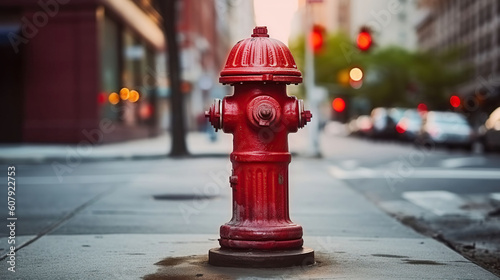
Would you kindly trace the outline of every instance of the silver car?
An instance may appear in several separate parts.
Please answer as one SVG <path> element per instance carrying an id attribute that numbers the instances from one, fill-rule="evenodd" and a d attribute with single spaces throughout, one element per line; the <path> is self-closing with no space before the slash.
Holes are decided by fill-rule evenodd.
<path id="1" fill-rule="evenodd" d="M 474 133 L 470 125 L 464 116 L 460 114 L 452 112 L 443 112 L 431 111 L 424 115 L 422 126 L 419 134 L 419 138 L 424 141 L 429 141 L 437 145 L 444 145 L 448 147 L 460 146 L 470 150 L 472 146 Z"/>
<path id="2" fill-rule="evenodd" d="M 422 118 L 420 113 L 415 109 L 409 109 L 404 112 L 403 116 L 397 124 L 396 126 L 396 130 L 399 134 L 401 140 L 410 141 L 414 141 L 416 138 L 421 128 L 422 124 Z"/>
<path id="3" fill-rule="evenodd" d="M 486 121 L 484 125 L 480 128 L 481 140 L 483 144 L 485 150 L 488 151 L 500 150 L 500 107 L 491 113 L 489 117 Z"/>

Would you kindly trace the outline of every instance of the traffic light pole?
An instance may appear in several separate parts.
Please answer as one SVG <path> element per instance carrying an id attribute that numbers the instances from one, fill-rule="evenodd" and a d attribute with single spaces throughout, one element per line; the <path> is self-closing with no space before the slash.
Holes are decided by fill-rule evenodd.
<path id="1" fill-rule="evenodd" d="M 308 154 L 313 157 L 322 157 L 319 148 L 319 101 L 320 103 L 319 92 L 315 86 L 315 80 L 314 57 L 310 39 L 310 35 L 313 29 L 312 14 L 311 4 L 306 1 L 306 11 L 305 20 L 306 24 L 305 47 L 305 72 L 304 83 L 306 95 L 312 115 L 315 116 L 315 121 L 312 121 L 308 126 L 309 135 Z"/>

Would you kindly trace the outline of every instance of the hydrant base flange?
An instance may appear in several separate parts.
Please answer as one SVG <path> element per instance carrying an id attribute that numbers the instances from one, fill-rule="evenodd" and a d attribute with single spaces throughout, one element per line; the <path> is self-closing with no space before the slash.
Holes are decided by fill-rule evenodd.
<path id="1" fill-rule="evenodd" d="M 209 264 L 216 266 L 227 267 L 261 268 L 272 268 L 311 265 L 315 263 L 314 256 L 314 250 L 306 247 L 299 248 L 301 249 L 272 251 L 262 250 L 236 250 L 221 248 L 214 248 L 209 250 Z"/>

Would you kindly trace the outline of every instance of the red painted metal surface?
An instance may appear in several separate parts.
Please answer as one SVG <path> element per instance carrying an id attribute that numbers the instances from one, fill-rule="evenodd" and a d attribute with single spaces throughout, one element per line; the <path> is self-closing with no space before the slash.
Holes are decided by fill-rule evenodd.
<path id="1" fill-rule="evenodd" d="M 303 102 L 286 94 L 286 84 L 302 82 L 301 75 L 288 48 L 282 42 L 269 38 L 266 27 L 255 27 L 252 37 L 241 41 L 234 46 L 229 55 L 225 67 L 221 73 L 220 82 L 233 85 L 235 94 L 216 101 L 205 114 L 212 125 L 217 129 L 233 134 L 233 151 L 230 157 L 233 167 L 232 174 L 229 179 L 233 194 L 233 212 L 232 219 L 220 228 L 220 244 L 222 248 L 271 250 L 294 249 L 302 247 L 302 227 L 292 222 L 289 217 L 288 184 L 288 168 L 291 158 L 288 147 L 288 134 L 296 131 L 311 119 L 311 112 L 303 110 Z"/>

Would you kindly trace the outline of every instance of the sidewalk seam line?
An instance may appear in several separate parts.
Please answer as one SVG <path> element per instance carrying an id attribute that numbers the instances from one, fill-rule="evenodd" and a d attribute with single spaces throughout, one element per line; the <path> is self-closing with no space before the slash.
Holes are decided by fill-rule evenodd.
<path id="1" fill-rule="evenodd" d="M 66 215 L 57 221 L 53 224 L 43 229 L 34 237 L 26 241 L 16 248 L 15 251 L 16 252 L 29 245 L 44 236 L 56 229 L 65 222 L 69 220 L 81 211 L 92 204 L 97 201 L 102 197 L 114 191 L 118 187 L 114 186 L 98 194 L 86 202 L 82 204 Z M 0 262 L 8 257 L 7 252 L 0 256 Z"/>

